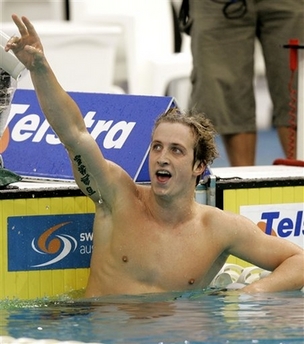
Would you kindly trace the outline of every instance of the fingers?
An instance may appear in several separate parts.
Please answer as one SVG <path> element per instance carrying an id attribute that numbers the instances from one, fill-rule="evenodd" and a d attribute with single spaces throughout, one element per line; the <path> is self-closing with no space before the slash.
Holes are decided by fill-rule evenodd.
<path id="1" fill-rule="evenodd" d="M 28 18 L 24 16 L 22 16 L 22 20 L 27 30 L 28 34 L 33 35 L 37 35 L 36 31 L 34 27 Z"/>
<path id="2" fill-rule="evenodd" d="M 19 32 L 20 32 L 21 36 L 27 35 L 28 33 L 28 31 L 26 27 L 23 22 L 17 15 L 13 14 L 12 17 L 12 18 L 14 22 L 18 28 Z"/>
<path id="3" fill-rule="evenodd" d="M 9 51 L 11 49 L 15 48 L 20 40 L 21 39 L 16 36 L 14 36 L 10 37 L 10 38 L 6 44 L 5 49 L 5 51 Z"/>
<path id="4" fill-rule="evenodd" d="M 5 47 L 5 51 L 9 51 L 11 49 L 13 50 L 17 48 L 18 44 L 21 42 L 21 38 L 24 37 L 28 35 L 28 31 L 26 27 L 21 20 L 17 15 L 13 14 L 12 17 L 12 18 L 18 29 L 22 37 L 20 38 L 14 35 L 9 39 Z"/>
<path id="5" fill-rule="evenodd" d="M 8 41 L 5 47 L 5 51 L 11 50 L 19 60 L 21 62 L 22 62 L 27 69 L 32 70 L 36 68 L 37 66 L 42 65 L 45 60 L 44 58 L 43 49 L 39 38 L 33 26 L 29 20 L 25 17 L 19 17 L 13 13 L 12 19 L 19 31 L 19 37 L 15 36 L 11 37 Z"/>
<path id="6" fill-rule="evenodd" d="M 12 18 L 14 22 L 18 28 L 22 38 L 28 35 L 33 35 L 37 36 L 37 34 L 34 27 L 30 21 L 27 17 L 23 16 L 20 19 L 17 15 L 13 14 L 12 17 Z"/>

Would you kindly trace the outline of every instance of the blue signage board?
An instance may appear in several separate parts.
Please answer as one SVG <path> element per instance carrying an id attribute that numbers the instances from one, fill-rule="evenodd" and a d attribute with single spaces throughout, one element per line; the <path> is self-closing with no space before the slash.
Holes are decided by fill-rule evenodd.
<path id="1" fill-rule="evenodd" d="M 79 268 L 89 268 L 93 244 L 93 237 L 92 230 L 93 228 L 94 214 L 87 213 L 85 214 L 43 215 L 31 216 L 18 216 L 8 217 L 8 271 L 23 271 Z"/>
<path id="2" fill-rule="evenodd" d="M 147 159 L 152 129 L 155 119 L 169 108 L 174 105 L 174 99 L 170 97 L 141 96 L 118 94 L 109 94 L 68 92 L 81 109 L 87 128 L 98 144 L 106 158 L 115 162 L 124 168 L 134 180 L 140 182 L 149 180 Z M 24 176 L 58 179 L 74 179 L 68 155 L 58 138 L 53 132 L 41 111 L 35 92 L 31 90 L 20 90 L 15 92 L 8 121 L 7 129 L 1 140 L 7 142 L 2 142 L 0 151 L 7 169 Z"/>

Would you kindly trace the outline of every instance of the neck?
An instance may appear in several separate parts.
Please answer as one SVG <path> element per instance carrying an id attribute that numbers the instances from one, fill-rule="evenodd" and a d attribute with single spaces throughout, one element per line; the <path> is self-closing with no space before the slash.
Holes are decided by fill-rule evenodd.
<path id="1" fill-rule="evenodd" d="M 173 225 L 182 223 L 186 221 L 192 217 L 195 204 L 194 198 L 193 194 L 189 196 L 187 195 L 178 198 L 174 197 L 162 196 L 156 195 L 151 192 L 149 197 L 148 206 L 151 214 L 158 222 L 162 222 Z"/>

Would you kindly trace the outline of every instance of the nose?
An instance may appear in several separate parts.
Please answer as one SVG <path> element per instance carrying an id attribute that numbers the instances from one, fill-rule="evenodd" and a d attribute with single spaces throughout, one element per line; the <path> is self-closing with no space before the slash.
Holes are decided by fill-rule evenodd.
<path id="1" fill-rule="evenodd" d="M 162 167 L 168 165 L 169 163 L 169 158 L 168 160 L 166 152 L 164 149 L 161 154 L 160 154 L 158 159 L 157 160 L 158 165 Z"/>
<path id="2" fill-rule="evenodd" d="M 159 166 L 163 167 L 169 164 L 168 161 L 160 160 L 160 158 L 157 162 Z"/>

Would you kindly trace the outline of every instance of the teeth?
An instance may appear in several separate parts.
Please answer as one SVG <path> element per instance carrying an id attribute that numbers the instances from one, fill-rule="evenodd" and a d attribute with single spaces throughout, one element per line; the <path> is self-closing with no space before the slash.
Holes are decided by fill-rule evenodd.
<path id="1" fill-rule="evenodd" d="M 163 170 L 159 170 L 158 172 L 157 170 L 157 174 L 165 175 L 169 175 L 171 174 L 167 171 Z"/>

